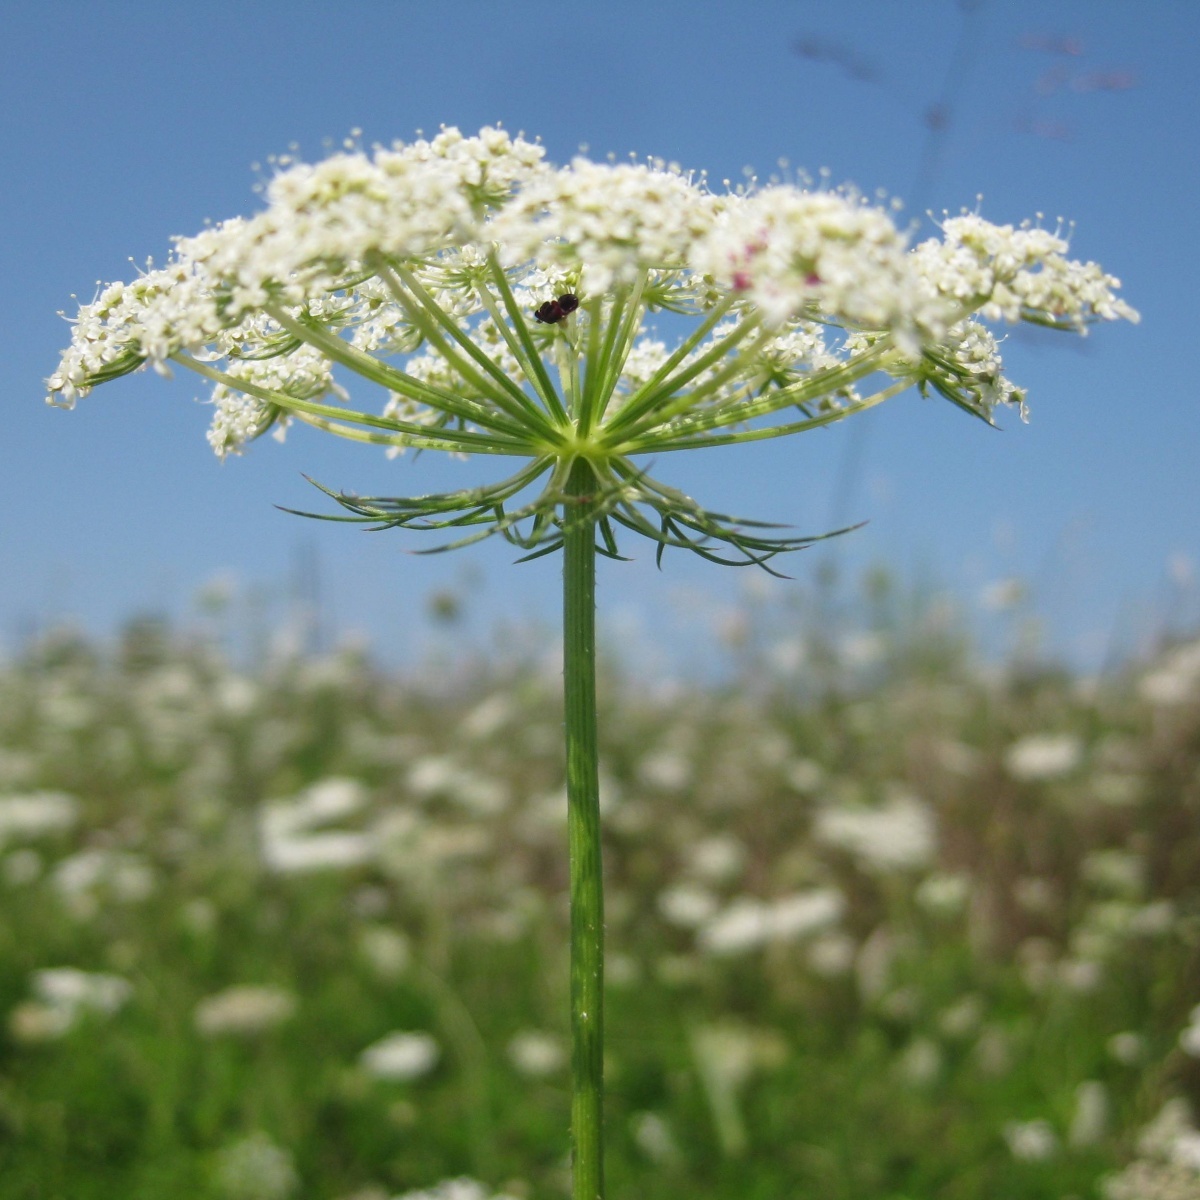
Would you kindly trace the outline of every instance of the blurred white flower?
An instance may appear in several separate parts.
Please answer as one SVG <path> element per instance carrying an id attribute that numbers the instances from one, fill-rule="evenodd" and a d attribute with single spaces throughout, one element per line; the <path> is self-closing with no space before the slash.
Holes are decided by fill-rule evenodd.
<path id="1" fill-rule="evenodd" d="M 566 1063 L 566 1052 L 561 1040 L 555 1035 L 541 1031 L 527 1030 L 515 1035 L 510 1041 L 507 1048 L 509 1060 L 520 1073 L 535 1078 L 541 1078 L 553 1075 L 560 1071 Z"/>
<path id="2" fill-rule="evenodd" d="M 371 835 L 365 832 L 337 831 L 323 831 L 315 833 L 284 837 L 264 837 L 262 844 L 263 860 L 268 869 L 279 874 L 299 874 L 330 869 L 347 869 L 373 862 L 377 848 Z"/>
<path id="3" fill-rule="evenodd" d="M 943 1065 L 943 1055 L 941 1049 L 933 1039 L 926 1037 L 919 1037 L 912 1040 L 901 1055 L 896 1065 L 899 1076 L 905 1083 L 915 1087 L 924 1087 L 933 1083 L 941 1073 Z"/>
<path id="4" fill-rule="evenodd" d="M 717 834 L 697 840 L 691 847 L 686 865 L 687 872 L 713 884 L 727 883 L 739 875 L 744 867 L 747 854 L 744 844 L 730 834 Z"/>
<path id="5" fill-rule="evenodd" d="M 498 1193 L 493 1195 L 491 1189 L 476 1181 L 465 1177 L 443 1181 L 429 1188 L 405 1192 L 393 1200 L 514 1200 L 510 1195 Z"/>
<path id="6" fill-rule="evenodd" d="M 879 925 L 860 946 L 855 965 L 856 979 L 861 997 L 868 1002 L 877 1000 L 886 990 L 890 982 L 892 965 L 897 953 L 896 941 L 886 925 Z"/>
<path id="7" fill-rule="evenodd" d="M 978 994 L 972 993 L 964 996 L 941 1012 L 938 1018 L 938 1028 L 945 1037 L 956 1039 L 963 1038 L 974 1034 L 981 1024 L 984 1013 L 984 1007 L 982 999 Z"/>
<path id="8" fill-rule="evenodd" d="M 1100 1081 L 1090 1080 L 1078 1084 L 1075 1094 L 1075 1108 L 1068 1134 L 1068 1144 L 1073 1148 L 1085 1148 L 1101 1144 L 1108 1131 L 1110 1116 L 1110 1105 L 1107 1090 Z"/>
<path id="9" fill-rule="evenodd" d="M 1179 1040 L 1180 1047 L 1184 1052 L 1193 1057 L 1200 1058 L 1200 1004 L 1191 1010 L 1188 1024 L 1180 1035 Z"/>
<path id="10" fill-rule="evenodd" d="M 1146 793 L 1146 784 L 1144 778 L 1132 772 L 1122 771 L 1104 771 L 1094 776 L 1090 782 L 1090 788 L 1093 798 L 1100 803 L 1115 808 L 1123 808 L 1136 804 Z"/>
<path id="11" fill-rule="evenodd" d="M 1058 905 L 1058 896 L 1053 883 L 1042 876 L 1023 876 L 1016 879 L 1012 886 L 1012 895 L 1018 906 L 1026 912 L 1041 915 L 1053 913 Z"/>
<path id="12" fill-rule="evenodd" d="M 739 1094 L 756 1070 L 777 1068 L 787 1059 L 787 1043 L 775 1031 L 751 1028 L 727 1022 L 721 1024 L 698 1026 L 692 1030 L 691 1041 L 694 1059 L 710 1105 L 721 1147 L 728 1156 L 736 1157 L 744 1151 L 747 1139 L 739 1101 Z"/>
<path id="13" fill-rule="evenodd" d="M 269 802 L 262 807 L 259 818 L 260 845 L 264 862 L 269 870 L 283 874 L 356 867 L 374 860 L 376 853 L 375 838 L 363 831 L 320 829 L 323 825 L 357 814 L 367 802 L 369 792 L 360 781 L 346 778 L 328 778 L 312 785 L 294 799 Z"/>
<path id="14" fill-rule="evenodd" d="M 440 1058 L 440 1049 L 435 1039 L 428 1033 L 397 1031 L 386 1036 L 365 1049 L 358 1059 L 366 1072 L 376 1078 L 393 1081 L 409 1081 L 423 1077 L 433 1070 Z"/>
<path id="15" fill-rule="evenodd" d="M 638 1148 L 653 1162 L 660 1165 L 669 1165 L 680 1161 L 682 1156 L 678 1145 L 665 1118 L 652 1112 L 640 1112 L 632 1115 L 630 1119 L 630 1127 L 633 1139 Z"/>
<path id="16" fill-rule="evenodd" d="M 1000 1077 L 1005 1075 L 1012 1069 L 1014 1060 L 1012 1041 L 1009 1035 L 999 1026 L 989 1026 L 984 1029 L 974 1047 L 974 1057 L 980 1071 L 989 1077 Z"/>
<path id="17" fill-rule="evenodd" d="M 291 1154 L 263 1133 L 255 1133 L 222 1148 L 217 1154 L 214 1169 L 214 1181 L 220 1193 L 229 1200 L 284 1200 L 295 1192 L 300 1182 Z"/>
<path id="18" fill-rule="evenodd" d="M 493 736 L 520 715 L 520 708 L 513 696 L 506 692 L 498 692 L 483 700 L 463 718 L 458 727 L 463 736 L 473 740 L 484 740 Z"/>
<path id="19" fill-rule="evenodd" d="M 362 782 L 349 778 L 331 777 L 314 783 L 293 799 L 274 801 L 263 806 L 261 820 L 265 830 L 274 835 L 284 835 L 307 831 L 358 812 L 366 804 L 369 794 Z"/>
<path id="20" fill-rule="evenodd" d="M 1186 704 L 1200 689 L 1200 641 L 1195 641 L 1179 647 L 1167 654 L 1158 666 L 1144 675 L 1140 681 L 1138 689 L 1141 696 L 1150 703 L 1165 707 Z"/>
<path id="21" fill-rule="evenodd" d="M 62 791 L 37 791 L 0 797 L 0 850 L 7 842 L 35 838 L 67 831 L 76 824 L 79 814 L 79 801 L 74 797 Z"/>
<path id="22" fill-rule="evenodd" d="M 1102 966 L 1097 962 L 1071 958 L 1067 958 L 1058 963 L 1056 975 L 1057 982 L 1067 990 L 1081 994 L 1086 994 L 1096 990 L 1103 977 Z"/>
<path id="23" fill-rule="evenodd" d="M 853 969 L 857 952 L 857 944 L 851 936 L 839 931 L 833 931 L 815 937 L 807 950 L 807 961 L 814 972 L 824 977 L 831 978 L 846 974 Z"/>
<path id="24" fill-rule="evenodd" d="M 970 897 L 970 878 L 961 874 L 936 874 L 926 877 L 916 889 L 915 898 L 918 905 L 933 916 L 948 918 L 962 914 Z"/>
<path id="25" fill-rule="evenodd" d="M 1107 1046 L 1108 1052 L 1115 1061 L 1127 1066 L 1136 1065 L 1144 1059 L 1146 1052 L 1146 1045 L 1145 1038 L 1139 1033 L 1132 1031 L 1123 1031 L 1112 1036 L 1108 1041 Z"/>
<path id="26" fill-rule="evenodd" d="M 453 801 L 469 812 L 482 816 L 494 815 L 507 807 L 512 798 L 506 785 L 463 766 L 450 756 L 424 756 L 410 766 L 407 783 L 409 790 L 418 797 L 428 799 L 439 797 Z"/>
<path id="27" fill-rule="evenodd" d="M 110 974 L 87 972 L 76 968 L 65 967 L 39 970 L 33 974 L 31 984 L 34 1000 L 16 1007 L 9 1016 L 9 1028 L 16 1039 L 29 1042 L 49 1040 L 65 1035 L 88 1013 L 109 1017 L 119 1011 L 132 995 L 132 986 L 126 979 Z"/>
<path id="28" fill-rule="evenodd" d="M 93 1010 L 109 1016 L 119 1010 L 132 994 L 132 986 L 127 980 L 113 975 L 88 972 L 69 967 L 38 970 L 33 977 L 33 990 L 38 999 L 55 1006 L 81 1010 Z"/>
<path id="29" fill-rule="evenodd" d="M 798 940 L 825 929 L 839 920 L 845 908 L 845 897 L 836 889 L 824 888 L 794 894 L 769 903 L 746 897 L 739 898 L 702 925 L 697 936 L 697 945 L 703 952 L 717 956 L 749 952 L 770 943 Z"/>
<path id="30" fill-rule="evenodd" d="M 679 884 L 660 891 L 657 901 L 659 912 L 668 923 L 685 928 L 697 928 L 712 918 L 719 906 L 718 898 L 707 889 L 697 885 Z"/>
<path id="31" fill-rule="evenodd" d="M 1085 856 L 1081 865 L 1081 872 L 1084 879 L 1100 889 L 1127 897 L 1138 897 L 1144 889 L 1146 864 L 1142 856 L 1125 850 L 1111 849 L 1094 851 Z"/>
<path id="32" fill-rule="evenodd" d="M 1005 766 L 1011 776 L 1023 782 L 1034 782 L 1056 779 L 1068 775 L 1077 769 L 1083 759 L 1084 747 L 1081 739 L 1072 733 L 1036 734 L 1023 737 L 1011 745 L 1005 755 Z"/>
<path id="33" fill-rule="evenodd" d="M 1015 578 L 995 580 L 982 588 L 979 595 L 979 603 L 984 610 L 992 612 L 1003 612 L 1011 610 L 1021 604 L 1028 597 L 1028 589 L 1022 580 Z"/>
<path id="34" fill-rule="evenodd" d="M 1052 1128 L 1046 1120 L 1039 1119 L 1023 1122 L 1010 1122 L 1004 1128 L 1004 1138 L 1013 1157 L 1020 1161 L 1029 1162 L 1041 1162 L 1048 1161 L 1056 1157 L 1059 1149 L 1059 1139 Z"/>
<path id="35" fill-rule="evenodd" d="M 404 972 L 412 958 L 408 938 L 399 931 L 383 925 L 369 925 L 362 929 L 358 936 L 358 946 L 361 954 L 379 977 L 386 980 L 394 980 Z"/>
<path id="36" fill-rule="evenodd" d="M 135 903 L 146 899 L 154 892 L 155 880 L 151 866 L 141 857 L 130 852 L 97 848 L 84 849 L 59 862 L 52 873 L 51 882 L 72 914 L 82 919 L 91 918 L 99 910 L 102 897 L 124 903 Z"/>
<path id="37" fill-rule="evenodd" d="M 63 1036 L 70 1030 L 74 1021 L 74 1015 L 68 1010 L 30 1001 L 16 1005 L 11 1011 L 8 1020 L 8 1028 L 13 1040 L 22 1043 L 39 1043 L 53 1040 Z"/>
<path id="38" fill-rule="evenodd" d="M 931 748 L 938 763 L 945 771 L 963 777 L 968 777 L 977 773 L 981 765 L 982 757 L 978 750 L 960 741 L 949 738 L 936 738 L 932 743 Z"/>
<path id="39" fill-rule="evenodd" d="M 686 788 L 692 779 L 693 769 L 688 757 L 679 751 L 667 748 L 656 751 L 644 757 L 638 765 L 638 777 L 641 782 L 652 789 L 665 792 L 679 792 Z"/>
<path id="40" fill-rule="evenodd" d="M 824 781 L 825 773 L 818 763 L 809 758 L 798 758 L 789 763 L 784 772 L 786 782 L 794 790 L 805 795 L 813 794 Z"/>
<path id="41" fill-rule="evenodd" d="M 0 863 L 0 871 L 6 884 L 15 887 L 25 886 L 34 882 L 41 877 L 44 867 L 43 859 L 37 851 L 27 847 L 8 853 Z"/>
<path id="42" fill-rule="evenodd" d="M 201 1000 L 196 1007 L 194 1017 L 198 1030 L 206 1036 L 233 1035 L 254 1035 L 276 1027 L 292 1017 L 296 1008 L 296 999 L 290 992 L 271 986 L 242 985 L 229 988 Z"/>
<path id="43" fill-rule="evenodd" d="M 214 697 L 218 707 L 226 716 L 236 719 L 245 718 L 252 713 L 258 701 L 259 689 L 253 681 L 242 675 L 228 674 L 217 681 Z"/>
<path id="44" fill-rule="evenodd" d="M 1138 1142 L 1138 1150 L 1141 1155 L 1200 1172 L 1200 1135 L 1194 1125 L 1190 1106 L 1181 1096 L 1167 1101 L 1157 1115 L 1143 1130 Z"/>
<path id="45" fill-rule="evenodd" d="M 828 808 L 818 813 L 814 821 L 813 832 L 817 840 L 848 851 L 861 861 L 866 868 L 884 871 L 912 869 L 927 865 L 936 851 L 937 835 L 934 814 L 928 805 L 913 795 L 896 795 L 879 808 Z"/>
<path id="46" fill-rule="evenodd" d="M 889 643 L 887 636 L 879 632 L 866 631 L 846 636 L 839 647 L 843 664 L 850 669 L 866 669 L 882 661 L 887 654 Z"/>

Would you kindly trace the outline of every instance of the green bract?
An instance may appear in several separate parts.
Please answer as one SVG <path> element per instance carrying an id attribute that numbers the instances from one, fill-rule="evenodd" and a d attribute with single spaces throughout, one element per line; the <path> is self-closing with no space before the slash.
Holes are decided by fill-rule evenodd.
<path id="1" fill-rule="evenodd" d="M 1037 227 L 997 227 L 970 213 L 944 221 L 942 236 L 911 248 L 889 213 L 848 191 L 808 190 L 788 183 L 724 194 L 664 163 L 546 165 L 541 147 L 493 128 L 470 138 L 447 128 L 432 140 L 340 153 L 316 165 L 284 162 L 268 187 L 266 209 L 178 241 L 170 263 L 127 284 L 112 284 L 78 313 L 71 345 L 49 383 L 52 402 L 70 406 L 93 386 L 145 365 L 182 364 L 213 382 L 210 441 L 218 454 L 240 453 L 248 441 L 297 421 L 398 453 L 407 448 L 520 457 L 528 462 L 503 483 L 444 495 L 400 499 L 331 494 L 357 519 L 377 526 L 463 531 L 453 546 L 498 533 L 535 556 L 559 548 L 569 513 L 565 484 L 576 462 L 586 463 L 600 552 L 616 556 L 619 527 L 726 562 L 755 563 L 814 539 L 771 535 L 767 526 L 711 512 L 649 476 L 639 456 L 781 436 L 839 421 L 911 386 L 930 388 L 986 421 L 1001 404 L 1023 404 L 1023 395 L 1005 378 L 995 339 L 983 322 L 1024 320 L 1082 331 L 1091 320 L 1137 317 L 1113 292 L 1119 283 L 1095 265 L 1069 261 L 1062 236 Z M 377 401 L 352 408 L 345 382 L 374 385 Z M 678 340 L 669 345 L 649 324 L 658 312 Z"/>

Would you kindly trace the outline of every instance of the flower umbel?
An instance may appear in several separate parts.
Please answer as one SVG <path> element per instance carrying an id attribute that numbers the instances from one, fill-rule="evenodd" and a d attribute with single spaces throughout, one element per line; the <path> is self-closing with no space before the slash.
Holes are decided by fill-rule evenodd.
<path id="1" fill-rule="evenodd" d="M 815 539 L 771 534 L 770 527 L 706 510 L 648 475 L 638 456 L 783 436 L 839 421 L 915 384 L 990 422 L 998 405 L 1024 405 L 1024 394 L 1005 378 L 996 339 L 984 322 L 1027 321 L 1082 333 L 1094 320 L 1138 319 L 1097 264 L 1072 261 L 1062 234 L 1034 226 L 996 226 L 971 213 L 945 220 L 940 235 L 912 248 L 890 214 L 848 190 L 812 190 L 786 183 L 722 194 L 663 162 L 547 165 L 541 146 L 491 127 L 470 138 L 449 127 L 432 139 L 363 151 L 352 146 L 316 165 L 286 162 L 268 185 L 265 210 L 178 240 L 168 265 L 106 288 L 75 317 L 72 341 L 49 384 L 51 403 L 71 407 L 95 385 L 142 367 L 186 366 L 213 384 L 210 443 L 222 458 L 294 420 L 397 453 L 413 449 L 510 456 L 528 461 L 503 483 L 441 495 L 396 499 L 328 492 L 357 520 L 371 525 L 459 531 L 455 546 L 498 533 L 533 557 L 559 549 L 574 509 L 566 487 L 575 462 L 583 461 L 594 484 L 587 499 L 599 552 L 616 557 L 619 527 L 728 563 L 759 563 Z M 345 382 L 378 388 L 378 402 L 354 408 Z M 650 324 L 656 313 L 677 337 L 673 345 Z"/>

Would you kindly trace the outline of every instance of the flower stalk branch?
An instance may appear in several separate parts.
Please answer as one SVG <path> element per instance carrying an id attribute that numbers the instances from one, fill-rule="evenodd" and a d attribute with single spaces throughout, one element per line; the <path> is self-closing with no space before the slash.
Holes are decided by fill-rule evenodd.
<path id="1" fill-rule="evenodd" d="M 573 1200 L 598 1200 L 604 1195 L 603 1168 L 604 921 L 596 707 L 595 632 L 595 477 L 584 459 L 575 459 L 567 481 L 567 510 L 563 524 L 564 675 L 570 895 L 570 975 L 572 1091 Z"/>

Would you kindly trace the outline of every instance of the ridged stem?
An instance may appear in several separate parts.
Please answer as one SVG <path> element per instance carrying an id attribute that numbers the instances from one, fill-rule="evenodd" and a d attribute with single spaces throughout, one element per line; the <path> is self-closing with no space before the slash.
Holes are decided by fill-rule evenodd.
<path id="1" fill-rule="evenodd" d="M 595 670 L 595 477 L 589 464 L 580 458 L 573 464 L 567 483 L 564 517 L 564 676 L 570 891 L 570 985 L 572 1041 L 572 1117 L 573 1175 L 572 1200 L 603 1200 L 603 896 L 601 858 Z"/>

